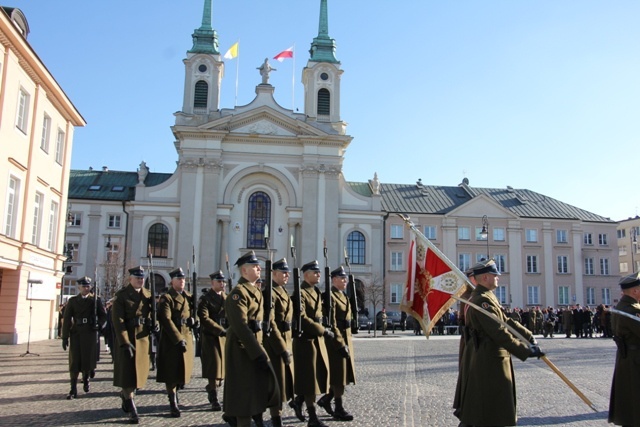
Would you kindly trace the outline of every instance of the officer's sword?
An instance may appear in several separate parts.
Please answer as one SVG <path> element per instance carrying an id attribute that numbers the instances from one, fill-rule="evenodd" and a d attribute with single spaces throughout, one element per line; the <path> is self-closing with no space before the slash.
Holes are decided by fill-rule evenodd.
<path id="1" fill-rule="evenodd" d="M 494 314 L 486 310 L 480 306 L 468 300 L 452 294 L 452 298 L 470 306 L 486 316 L 501 324 L 503 326 L 511 333 L 526 344 L 530 346 L 531 343 L 518 331 L 512 326 L 498 317 Z M 549 359 L 544 355 L 540 357 L 540 358 L 573 390 L 593 411 L 598 412 L 598 411 L 593 404 Z"/>
<path id="2" fill-rule="evenodd" d="M 628 313 L 612 308 L 609 308 L 609 311 L 612 313 L 626 317 L 627 317 L 638 322 L 640 322 L 640 317 L 638 317 Z"/>

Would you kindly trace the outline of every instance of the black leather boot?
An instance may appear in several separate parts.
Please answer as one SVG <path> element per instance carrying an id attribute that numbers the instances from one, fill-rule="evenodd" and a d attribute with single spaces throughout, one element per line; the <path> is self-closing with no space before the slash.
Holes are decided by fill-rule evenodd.
<path id="1" fill-rule="evenodd" d="M 129 413 L 129 423 L 132 424 L 137 424 L 139 423 L 139 419 L 136 406 L 135 407 L 135 403 L 133 399 L 127 399 L 124 403 L 127 409 L 128 410 L 124 411 Z"/>
<path id="2" fill-rule="evenodd" d="M 252 418 L 256 426 L 257 427 L 264 427 L 264 423 L 262 418 L 262 414 L 255 414 L 257 415 L 253 415 Z"/>
<path id="3" fill-rule="evenodd" d="M 236 417 L 232 417 L 225 414 L 223 414 L 222 417 L 222 419 L 232 427 L 236 427 L 237 425 L 237 419 Z"/>
<path id="4" fill-rule="evenodd" d="M 305 421 L 306 419 L 304 414 L 302 410 L 302 404 L 305 398 L 301 396 L 297 396 L 289 402 L 289 406 L 293 409 L 297 418 L 301 421 Z"/>
<path id="5" fill-rule="evenodd" d="M 77 398 L 77 379 L 73 380 L 71 380 L 70 383 L 71 387 L 69 392 L 66 398 L 69 400 Z"/>
<path id="6" fill-rule="evenodd" d="M 308 408 L 309 418 L 307 425 L 307 427 L 328 427 L 328 426 L 318 419 L 315 408 Z"/>
<path id="7" fill-rule="evenodd" d="M 322 407 L 327 413 L 328 415 L 332 416 L 334 415 L 334 411 L 331 405 L 331 402 L 332 396 L 328 394 L 326 394 L 320 398 L 317 402 L 318 406 Z"/>
<path id="8" fill-rule="evenodd" d="M 122 412 L 128 413 L 129 411 L 129 407 L 125 400 L 124 393 L 121 391 L 119 394 L 119 396 L 121 400 L 121 409 L 124 411 Z"/>
<path id="9" fill-rule="evenodd" d="M 216 390 L 210 390 L 212 391 L 208 391 L 208 400 L 211 405 L 212 409 L 212 411 L 217 412 L 221 411 L 222 409 L 220 404 L 217 398 L 217 394 Z"/>
<path id="10" fill-rule="evenodd" d="M 335 401 L 335 410 L 333 416 L 334 419 L 341 421 L 351 421 L 353 420 L 353 416 L 344 409 L 342 401 L 342 398 L 336 398 Z"/>
<path id="11" fill-rule="evenodd" d="M 283 419 L 279 416 L 272 416 L 271 419 L 272 427 L 283 427 L 282 420 Z"/>
<path id="12" fill-rule="evenodd" d="M 89 376 L 83 374 L 83 389 L 85 393 L 88 393 L 90 390 L 90 385 Z"/>
<path id="13" fill-rule="evenodd" d="M 176 398 L 176 393 L 172 392 L 168 393 L 168 397 L 170 405 L 170 416 L 176 418 L 181 416 L 181 413 L 178 407 L 178 406 Z"/>

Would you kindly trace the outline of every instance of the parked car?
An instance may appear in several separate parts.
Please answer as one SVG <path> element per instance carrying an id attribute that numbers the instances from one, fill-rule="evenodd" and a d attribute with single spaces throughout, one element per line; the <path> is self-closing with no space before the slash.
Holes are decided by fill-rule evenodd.
<path id="1" fill-rule="evenodd" d="M 387 317 L 387 329 L 392 330 L 396 329 L 400 330 L 401 318 L 401 313 L 393 311 L 386 311 Z M 379 311 L 376 315 L 376 325 L 377 329 L 382 329 L 382 311 Z"/>
<path id="2" fill-rule="evenodd" d="M 358 326 L 360 330 L 370 330 L 372 327 L 372 323 L 368 316 L 364 314 L 359 314 L 358 317 Z"/>

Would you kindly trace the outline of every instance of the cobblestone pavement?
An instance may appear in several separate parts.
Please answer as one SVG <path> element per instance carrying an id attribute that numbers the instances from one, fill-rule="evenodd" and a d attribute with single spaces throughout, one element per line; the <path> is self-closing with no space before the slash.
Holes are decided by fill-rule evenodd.
<path id="1" fill-rule="evenodd" d="M 348 386 L 344 406 L 356 417 L 352 423 L 339 423 L 323 415 L 322 420 L 330 425 L 359 426 L 403 426 L 456 427 L 457 423 L 451 408 L 457 375 L 457 360 L 458 336 L 433 336 L 428 340 L 408 332 L 401 332 L 383 337 L 360 333 L 355 340 L 357 368 L 357 384 Z M 104 352 L 89 394 L 84 393 L 79 386 L 78 399 L 65 400 L 68 389 L 67 353 L 62 351 L 60 339 L 31 343 L 30 354 L 24 355 L 27 345 L 0 346 L 0 426 L 86 426 L 106 424 L 126 424 L 126 416 L 119 408 L 120 402 L 112 383 L 112 367 L 108 353 Z M 616 345 L 609 339 L 568 339 L 560 337 L 546 339 L 539 337 L 541 346 L 551 360 L 593 403 L 598 411 L 594 412 L 576 396 L 546 364 L 537 359 L 521 362 L 514 358 L 520 426 L 605 426 Z M 220 412 L 209 412 L 204 379 L 199 378 L 199 360 L 194 377 L 180 395 L 182 418 L 168 418 L 168 404 L 163 384 L 156 383 L 153 371 L 145 390 L 141 390 L 136 399 L 143 426 L 224 426 Z M 295 418 L 288 407 L 283 415 L 285 426 L 306 425 Z M 265 413 L 266 426 L 271 426 Z"/>

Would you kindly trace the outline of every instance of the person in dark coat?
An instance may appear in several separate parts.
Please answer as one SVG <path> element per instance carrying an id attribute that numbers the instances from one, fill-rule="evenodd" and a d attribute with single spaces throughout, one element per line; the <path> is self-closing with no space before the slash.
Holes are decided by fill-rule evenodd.
<path id="1" fill-rule="evenodd" d="M 531 331 L 506 317 L 497 298 L 493 292 L 497 287 L 499 273 L 493 260 L 484 261 L 483 267 L 473 269 L 477 285 L 471 295 L 470 301 L 509 325 L 532 344 L 523 342 L 514 335 L 501 323 L 472 307 L 467 310 L 465 319 L 469 334 L 469 339 L 464 349 L 459 376 L 460 401 L 455 413 L 461 420 L 461 426 L 513 426 L 517 423 L 516 406 L 516 391 L 511 354 L 524 361 L 531 356 L 540 357 L 544 355 L 536 344 Z"/>
<path id="2" fill-rule="evenodd" d="M 285 287 L 289 279 L 290 271 L 285 257 L 272 263 L 272 313 L 274 326 L 269 335 L 263 334 L 263 343 L 275 372 L 280 390 L 281 397 L 279 406 L 270 408 L 272 427 L 282 427 L 282 402 L 286 402 L 294 397 L 293 383 L 294 379 L 292 356 L 292 333 L 291 329 L 293 316 L 293 303 Z M 264 289 L 262 296 L 266 296 Z"/>
<path id="3" fill-rule="evenodd" d="M 217 389 L 224 378 L 224 351 L 227 322 L 225 315 L 224 308 L 226 295 L 224 290 L 226 281 L 224 273 L 220 270 L 209 275 L 211 282 L 211 288 L 203 295 L 199 301 L 197 313 L 200 321 L 202 377 L 207 378 L 208 382 L 206 387 L 207 395 L 213 411 L 221 411 L 222 408 L 217 395 Z"/>
<path id="4" fill-rule="evenodd" d="M 302 414 L 300 408 L 303 400 L 305 402 L 309 416 L 308 427 L 325 427 L 326 425 L 318 419 L 315 404 L 316 394 L 327 393 L 329 386 L 329 362 L 324 338 L 333 339 L 334 335 L 330 328 L 325 328 L 322 323 L 322 295 L 317 286 L 320 280 L 321 273 L 318 261 L 313 261 L 306 264 L 301 268 L 304 279 L 301 285 L 301 323 L 303 334 L 299 337 L 294 337 L 293 344 L 295 379 L 294 386 L 296 397 L 290 404 L 294 409 L 299 419 Z"/>
<path id="5" fill-rule="evenodd" d="M 330 372 L 330 392 L 319 399 L 317 403 L 335 419 L 339 421 L 352 421 L 355 417 L 344 409 L 343 402 L 343 397 L 346 385 L 355 383 L 354 349 L 352 339 L 351 327 L 352 311 L 349 299 L 345 293 L 348 275 L 342 266 L 330 272 L 332 285 L 331 294 L 333 309 L 331 324 L 335 337 L 325 341 L 329 358 Z M 331 401 L 335 396 L 335 409 L 331 407 Z"/>
<path id="6" fill-rule="evenodd" d="M 199 324 L 190 306 L 191 295 L 184 290 L 185 284 L 185 272 L 180 268 L 176 268 L 169 273 L 171 280 L 169 290 L 160 297 L 157 316 L 161 329 L 158 352 L 157 365 L 157 382 L 165 383 L 170 405 L 170 413 L 172 417 L 181 417 L 177 395 L 178 387 L 190 383 L 194 360 L 194 346 L 192 329 L 197 329 Z"/>
<path id="7" fill-rule="evenodd" d="M 611 322 L 614 339 L 618 348 L 616 355 L 616 361 L 611 389 L 608 422 L 624 426 L 640 426 L 640 385 L 640 322 L 619 314 L 611 313 Z M 640 320 L 640 273 L 635 273 L 621 279 L 619 283 L 623 295 L 614 309 L 627 313 Z"/>
<path id="8" fill-rule="evenodd" d="M 82 371 L 83 389 L 87 394 L 90 390 L 90 378 L 96 369 L 98 352 L 99 330 L 106 324 L 106 312 L 100 299 L 96 299 L 91 293 L 91 278 L 85 276 L 77 281 L 80 292 L 68 300 L 64 313 L 62 336 L 62 346 L 65 351 L 69 347 L 69 367 L 71 387 L 67 399 L 77 398 L 77 381 L 80 373 Z"/>
<path id="9" fill-rule="evenodd" d="M 279 405 L 280 393 L 275 375 L 267 354 L 262 344 L 263 340 L 261 326 L 264 312 L 263 295 L 255 285 L 260 276 L 261 268 L 254 252 L 250 251 L 238 259 L 235 264 L 240 270 L 240 279 L 225 301 L 225 311 L 229 325 L 227 331 L 225 346 L 225 381 L 223 405 L 224 412 L 223 419 L 230 424 L 234 423 L 239 427 L 250 427 L 253 415 L 260 419 L 266 408 Z"/>
<path id="10" fill-rule="evenodd" d="M 150 364 L 149 351 L 151 330 L 157 328 L 157 325 L 151 325 L 151 292 L 144 288 L 144 269 L 140 266 L 128 269 L 129 275 L 129 284 L 116 292 L 112 308 L 112 319 L 116 342 L 114 350 L 114 386 L 122 388 L 120 395 L 124 412 L 129 414 L 129 422 L 136 425 L 139 420 L 134 398 L 134 393 L 136 389 L 145 387 L 148 376 Z"/>

